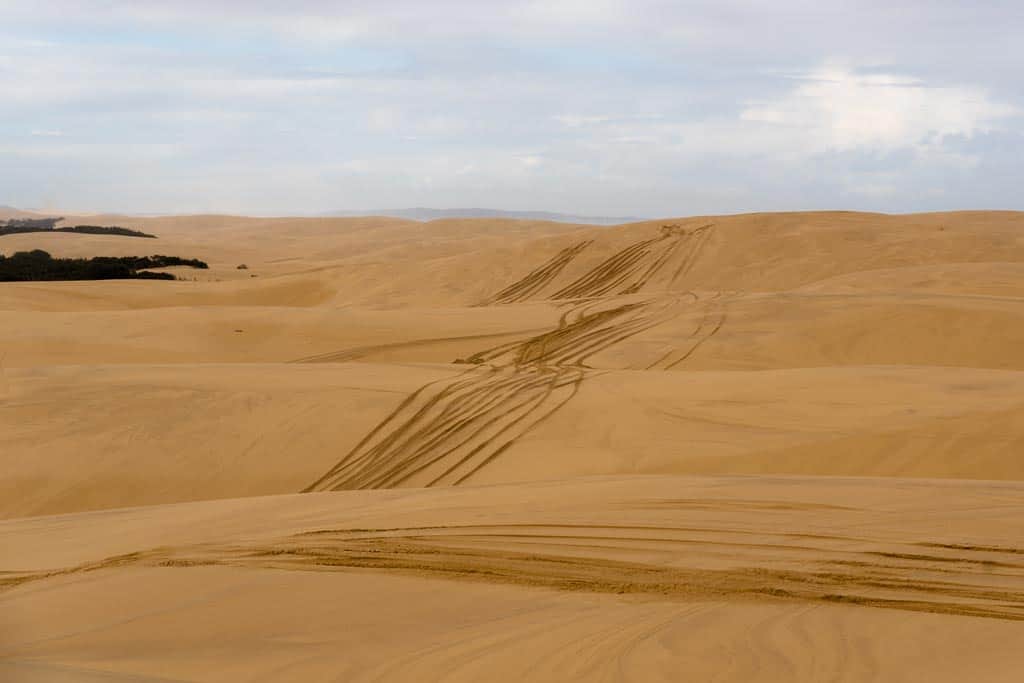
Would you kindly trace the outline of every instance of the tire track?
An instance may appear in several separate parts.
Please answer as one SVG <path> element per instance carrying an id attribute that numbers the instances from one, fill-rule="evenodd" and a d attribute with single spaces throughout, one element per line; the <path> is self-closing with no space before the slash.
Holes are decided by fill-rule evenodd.
<path id="1" fill-rule="evenodd" d="M 724 543 L 714 539 L 686 539 L 669 534 L 657 537 L 609 535 L 578 528 L 564 534 L 553 524 L 545 530 L 468 534 L 445 530 L 441 533 L 377 536 L 363 534 L 346 538 L 303 538 L 259 550 L 246 549 L 247 561 L 263 566 L 291 569 L 369 568 L 394 570 L 449 578 L 537 586 L 576 591 L 648 594 L 686 599 L 721 598 L 855 604 L 868 607 L 1019 621 L 1024 621 L 1024 565 L 978 558 L 901 553 L 878 549 L 851 551 L 830 547 Z M 713 569 L 700 567 L 702 562 L 731 564 Z M 868 548 L 885 547 L 875 541 Z"/>
<path id="2" fill-rule="evenodd" d="M 322 530 L 296 535 L 262 553 L 275 566 L 299 568 L 372 567 L 438 575 L 443 577 L 535 585 L 594 592 L 643 593 L 683 597 L 738 597 L 855 604 L 872 607 L 1024 621 L 1024 565 L 1016 549 L 974 551 L 944 547 L 929 541 L 902 542 L 861 536 L 852 545 L 850 536 L 774 533 L 726 526 L 690 527 L 659 525 L 542 523 L 538 522 L 401 528 L 381 530 Z M 797 514 L 819 514 L 814 509 Z"/>
<path id="3" fill-rule="evenodd" d="M 640 291 L 672 261 L 682 259 L 673 279 L 691 267 L 711 230 L 710 224 L 689 232 L 677 225 L 665 225 L 658 236 L 629 245 L 548 298 L 569 304 L 553 330 L 486 349 L 454 362 L 474 366 L 452 378 L 431 383 L 411 394 L 327 472 L 303 491 L 454 485 L 464 483 L 572 399 L 587 376 L 588 359 L 678 316 L 697 294 L 667 294 L 644 300 L 620 298 Z M 502 304 L 525 300 L 542 291 L 591 241 L 583 241 L 562 250 L 549 261 L 495 295 L 489 302 Z M 723 326 L 724 313 L 715 322 L 707 312 L 686 348 L 671 351 L 649 367 L 666 369 L 678 365 Z M 357 357 L 362 348 L 313 358 L 306 361 L 340 360 Z"/>
<path id="4" fill-rule="evenodd" d="M 666 239 L 666 235 L 636 243 L 615 254 L 575 281 L 548 297 L 554 300 L 604 296 L 612 292 L 616 287 L 625 283 L 633 275 L 641 270 L 645 261 L 651 254 L 651 247 Z M 642 284 L 638 279 L 622 288 L 621 294 L 626 290 L 637 291 Z"/>
<path id="5" fill-rule="evenodd" d="M 652 370 L 656 369 L 665 370 L 674 369 L 692 356 L 700 346 L 719 332 L 725 323 L 727 316 L 724 306 L 725 297 L 719 291 L 706 304 L 704 313 L 699 323 L 689 338 L 689 343 L 680 348 L 673 348 L 644 369 Z"/>
<path id="6" fill-rule="evenodd" d="M 397 409 L 326 475 L 309 487 L 305 491 L 369 488 L 387 488 L 404 485 L 438 486 L 459 484 L 503 452 L 525 433 L 552 414 L 575 394 L 583 372 L 573 369 L 531 369 L 527 371 L 481 368 L 468 371 L 453 381 L 422 389 Z"/>
<path id="7" fill-rule="evenodd" d="M 503 289 L 480 305 L 508 304 L 526 300 L 549 284 L 575 257 L 593 242 L 593 240 L 585 240 L 562 250 L 546 263 L 532 271 L 525 277 Z"/>
<path id="8" fill-rule="evenodd" d="M 463 483 L 572 398 L 585 378 L 585 359 L 678 314 L 678 298 L 667 301 L 625 303 L 594 311 L 592 303 L 581 304 L 566 312 L 555 330 L 511 344 L 505 344 L 462 361 L 474 366 L 454 378 L 426 384 L 407 398 L 340 461 L 304 491 L 451 485 Z"/>
<path id="9" fill-rule="evenodd" d="M 1011 546 L 969 546 L 933 536 L 892 539 L 890 531 L 860 524 L 857 509 L 842 509 L 840 532 L 809 534 L 791 533 L 764 519 L 766 501 L 727 501 L 720 512 L 743 510 L 750 516 L 686 527 L 655 519 L 624 523 L 546 520 L 526 512 L 517 513 L 520 521 L 378 528 L 341 528 L 313 529 L 243 542 L 224 542 L 153 548 L 62 569 L 11 574 L 0 581 L 0 590 L 50 578 L 129 566 L 158 567 L 232 566 L 297 571 L 385 570 L 441 578 L 536 586 L 573 591 L 644 594 L 677 599 L 738 599 L 852 604 L 867 607 L 1017 621 L 1024 621 L 1024 550 Z M 768 514 L 782 514 L 788 528 L 801 528 L 809 517 L 823 514 L 821 506 L 795 510 L 767 504 Z M 701 500 L 701 505 L 714 507 L 715 501 Z"/>
<path id="10" fill-rule="evenodd" d="M 712 234 L 713 224 L 706 224 L 694 230 L 690 235 L 691 244 L 681 263 L 675 272 L 670 282 L 670 288 L 682 277 L 689 273 L 700 256 L 704 249 Z"/>
<path id="11" fill-rule="evenodd" d="M 659 236 L 632 244 L 607 259 L 590 271 L 548 297 L 553 300 L 632 294 L 639 292 L 682 250 L 683 257 L 669 285 L 691 268 L 711 233 L 712 225 L 708 224 L 689 232 L 679 225 L 663 225 Z"/>
<path id="12" fill-rule="evenodd" d="M 397 342 L 356 347 L 291 360 L 286 362 L 299 364 L 312 363 L 339 363 L 355 361 L 369 355 L 385 351 L 409 349 L 442 344 L 475 340 L 484 340 L 510 336 L 515 333 L 493 333 L 489 334 L 470 335 L 416 339 L 409 341 Z"/>
<path id="13" fill-rule="evenodd" d="M 611 302 L 589 303 L 575 306 L 563 314 L 558 327 L 551 331 L 522 341 L 501 345 L 472 355 L 456 362 L 479 364 L 485 363 L 523 368 L 533 366 L 563 366 L 584 367 L 585 359 L 647 329 L 663 323 L 678 314 L 679 297 L 672 297 L 668 299 L 618 304 Z"/>

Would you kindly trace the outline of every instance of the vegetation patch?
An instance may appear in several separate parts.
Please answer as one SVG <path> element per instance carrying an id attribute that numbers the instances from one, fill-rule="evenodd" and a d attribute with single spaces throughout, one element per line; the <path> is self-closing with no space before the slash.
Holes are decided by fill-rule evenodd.
<path id="1" fill-rule="evenodd" d="M 0 282 L 25 281 L 92 280 L 119 279 L 149 279 L 176 280 L 172 273 L 149 272 L 148 269 L 176 266 L 186 266 L 204 270 L 209 266 L 201 260 L 159 255 L 144 257 L 105 257 L 60 259 L 52 257 L 48 252 L 40 250 L 18 252 L 10 256 L 0 255 Z"/>
<path id="2" fill-rule="evenodd" d="M 116 226 L 106 226 L 82 225 L 56 228 L 56 223 L 63 219 L 59 218 L 55 219 L 49 218 L 45 219 L 13 219 L 4 223 L 0 221 L 0 236 L 14 234 L 45 232 L 57 232 L 135 237 L 156 239 L 155 235 L 132 229 Z"/>

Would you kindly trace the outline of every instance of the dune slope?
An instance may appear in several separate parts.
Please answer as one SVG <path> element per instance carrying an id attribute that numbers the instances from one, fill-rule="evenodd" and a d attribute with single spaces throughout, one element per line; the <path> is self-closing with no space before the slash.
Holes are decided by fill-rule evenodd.
<path id="1" fill-rule="evenodd" d="M 1024 639 L 1023 491 L 1021 485 L 906 480 L 685 477 L 590 478 L 539 484 L 251 498 L 10 521 L 0 527 L 19 555 L 8 559 L 10 588 L 0 598 L 10 628 L 0 670 L 24 680 L 101 679 L 102 675 L 181 680 L 272 677 L 311 680 L 514 680 L 677 680 L 683 673 L 703 679 L 741 680 L 778 678 L 856 680 L 895 678 L 907 670 L 931 680 L 1016 679 Z"/>
<path id="2" fill-rule="evenodd" d="M 383 218 L 91 217 L 89 222 L 137 228 L 157 235 L 145 248 L 209 262 L 211 269 L 177 282 L 14 283 L 0 287 L 0 464 L 0 677 L 15 680 L 679 680 L 902 680 L 1016 680 L 1024 663 L 1024 458 L 1024 215 L 1004 211 L 899 216 L 835 212 L 680 218 L 609 227 L 463 218 L 422 223 Z M 34 234 L 0 237 L 0 251 L 43 248 L 57 256 L 135 255 L 140 241 L 98 235 Z"/>

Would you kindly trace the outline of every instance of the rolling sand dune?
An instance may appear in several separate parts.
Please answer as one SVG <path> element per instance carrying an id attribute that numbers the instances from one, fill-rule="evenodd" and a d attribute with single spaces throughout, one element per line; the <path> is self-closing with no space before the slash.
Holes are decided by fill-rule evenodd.
<path id="1" fill-rule="evenodd" d="M 14 520 L 0 527 L 17 554 L 9 558 L 8 589 L 0 598 L 10 625 L 2 671 L 23 680 L 102 680 L 103 675 L 148 680 L 202 680 L 269 677 L 309 680 L 460 680 L 541 678 L 549 680 L 808 679 L 856 680 L 899 677 L 900 671 L 931 680 L 1017 680 L 1024 614 L 1022 485 L 919 480 L 629 477 L 468 488 L 271 497 L 119 510 L 100 514 Z"/>
<path id="2" fill-rule="evenodd" d="M 1019 680 L 1024 660 L 1024 215 L 1006 211 L 899 216 L 847 213 L 769 214 L 673 219 L 609 227 L 483 219 L 415 222 L 384 218 L 90 217 L 89 222 L 143 229 L 159 240 L 68 234 L 0 236 L 2 253 L 41 247 L 57 256 L 170 254 L 207 260 L 209 271 L 175 270 L 187 280 L 0 284 L 0 455 L 6 476 L 0 478 L 0 678 L 25 681 L 138 680 Z"/>

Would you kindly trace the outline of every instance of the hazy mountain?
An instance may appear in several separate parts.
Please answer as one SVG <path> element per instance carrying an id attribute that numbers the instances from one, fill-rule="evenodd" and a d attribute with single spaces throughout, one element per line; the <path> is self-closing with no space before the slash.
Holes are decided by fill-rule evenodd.
<path id="1" fill-rule="evenodd" d="M 22 217 L 25 213 L 14 207 L 4 205 L 0 205 L 0 220 L 4 220 L 11 218 Z"/>
<path id="2" fill-rule="evenodd" d="M 384 216 L 420 221 L 427 221 L 448 218 L 499 218 L 599 225 L 613 225 L 646 220 L 642 217 L 624 216 L 596 216 L 574 215 L 541 211 L 510 211 L 481 208 L 462 208 L 440 209 L 424 207 L 363 210 L 333 211 L 315 215 L 327 217 Z M 28 211 L 5 205 L 0 205 L 0 220 L 45 215 L 34 211 Z M 130 215 L 139 217 L 163 215 L 159 214 L 131 213 L 122 215 Z"/>
<path id="3" fill-rule="evenodd" d="M 461 208 L 441 209 L 422 207 L 368 210 L 364 211 L 337 211 L 323 214 L 329 216 L 361 216 L 372 215 L 393 217 L 424 221 L 447 218 L 503 218 L 589 224 L 610 225 L 640 221 L 643 218 L 633 217 L 612 217 L 571 215 L 552 212 L 536 211 L 510 211 L 481 208 Z"/>

